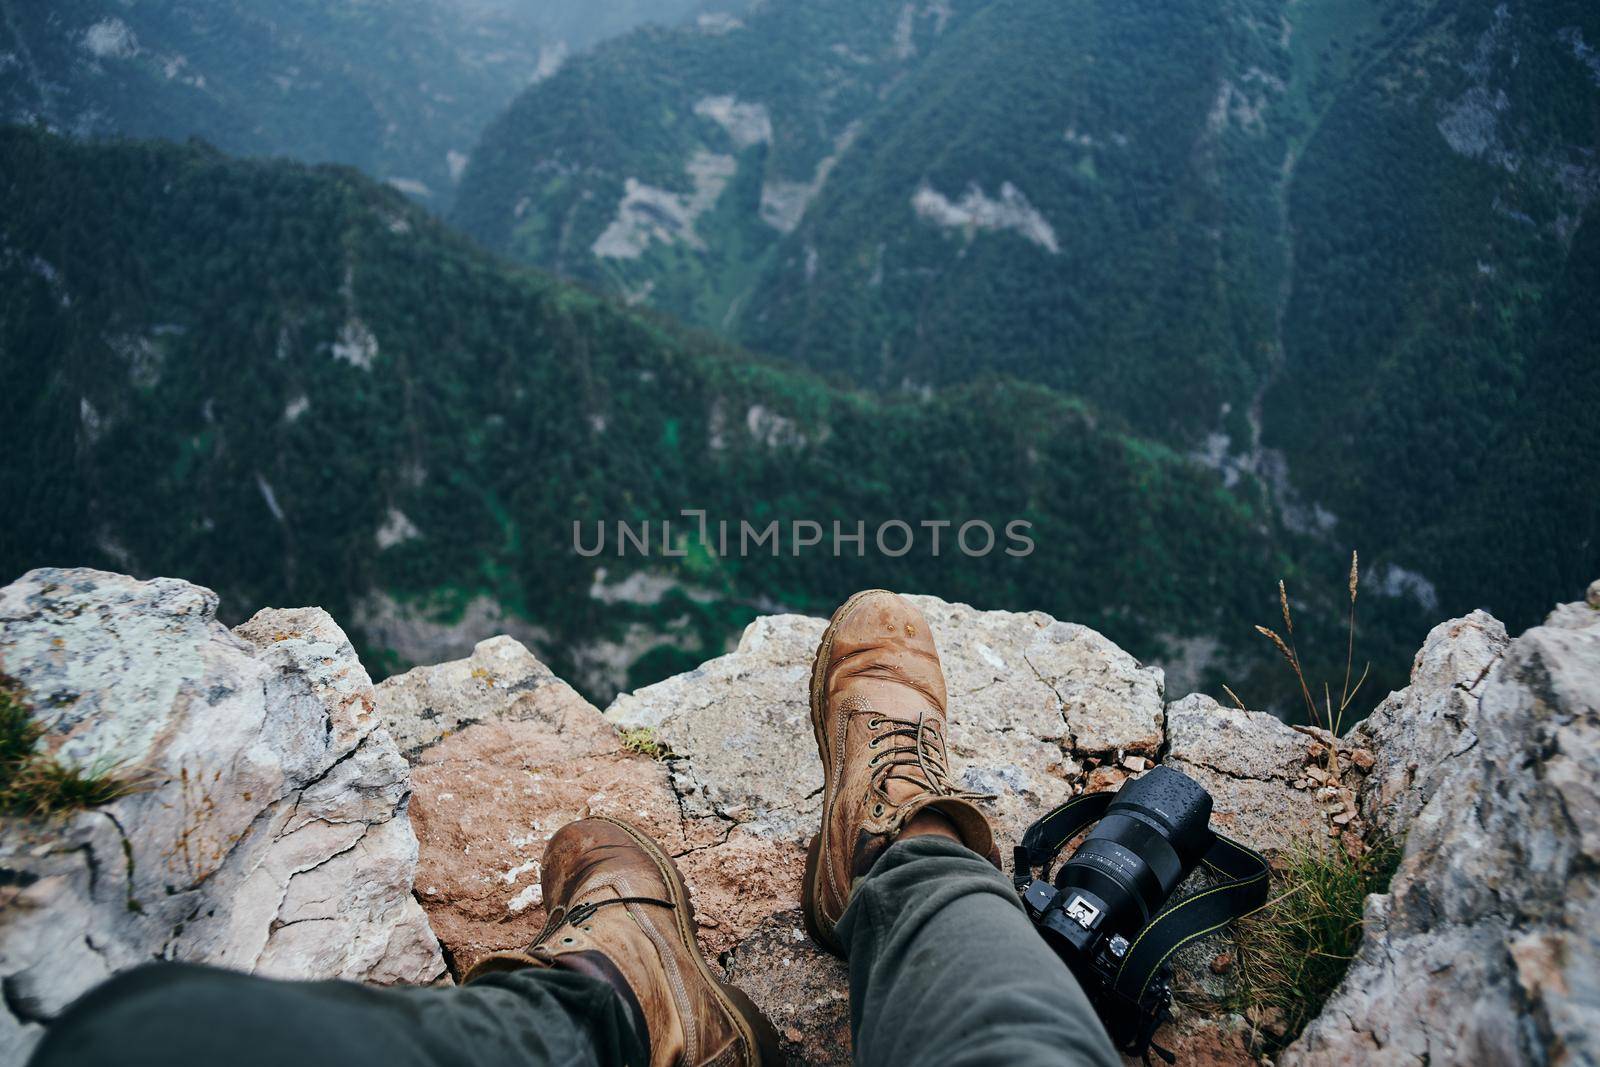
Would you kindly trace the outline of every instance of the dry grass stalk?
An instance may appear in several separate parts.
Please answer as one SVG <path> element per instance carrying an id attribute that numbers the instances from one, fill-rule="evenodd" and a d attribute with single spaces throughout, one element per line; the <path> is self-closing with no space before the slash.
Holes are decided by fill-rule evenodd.
<path id="1" fill-rule="evenodd" d="M 1370 673 L 1370 662 L 1365 665 L 1362 673 L 1352 686 L 1356 616 L 1359 582 L 1358 554 L 1353 551 L 1347 582 L 1349 600 L 1347 635 L 1347 657 L 1340 701 L 1335 704 L 1331 697 L 1331 685 L 1324 683 L 1324 698 L 1320 707 L 1311 692 L 1294 639 L 1294 626 L 1290 602 L 1284 580 L 1278 582 L 1279 606 L 1287 639 L 1271 628 L 1259 625 L 1254 628 L 1272 643 L 1288 665 L 1298 684 L 1310 723 L 1326 730 L 1337 739 L 1341 729 L 1343 715 L 1354 701 Z M 1328 747 L 1328 769 L 1333 775 L 1338 773 L 1337 744 Z M 1246 706 L 1232 690 L 1223 686 L 1229 697 L 1242 709 Z"/>
<path id="2" fill-rule="evenodd" d="M 1350 678 L 1353 659 L 1353 647 L 1355 632 L 1355 611 L 1359 581 L 1358 558 L 1357 552 L 1353 550 L 1348 582 L 1348 588 L 1350 604 L 1349 613 L 1346 669 L 1341 698 L 1341 711 L 1347 706 L 1350 693 Z"/>
<path id="3" fill-rule="evenodd" d="M 1271 641 L 1286 661 L 1297 680 L 1311 721 L 1320 725 L 1320 718 L 1316 704 L 1307 685 L 1297 652 L 1292 645 L 1288 643 L 1279 635 L 1269 628 L 1257 625 L 1256 629 Z M 1285 612 L 1287 616 L 1287 603 L 1285 599 Z"/>

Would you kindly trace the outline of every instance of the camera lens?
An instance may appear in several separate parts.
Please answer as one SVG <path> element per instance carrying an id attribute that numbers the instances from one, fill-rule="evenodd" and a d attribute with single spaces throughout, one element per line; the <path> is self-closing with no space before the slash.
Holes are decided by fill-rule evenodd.
<path id="1" fill-rule="evenodd" d="M 1143 927 L 1214 841 L 1208 823 L 1213 801 L 1207 791 L 1187 775 L 1166 766 L 1157 766 L 1140 778 L 1125 782 L 1097 825 L 1055 877 L 1067 915 L 1086 927 L 1102 932 L 1126 934 Z M 1074 903 L 1081 909 L 1074 916 Z"/>

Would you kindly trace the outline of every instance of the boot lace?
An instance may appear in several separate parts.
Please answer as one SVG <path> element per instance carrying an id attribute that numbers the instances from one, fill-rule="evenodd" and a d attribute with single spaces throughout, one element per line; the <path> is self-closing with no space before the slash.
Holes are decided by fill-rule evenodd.
<path id="1" fill-rule="evenodd" d="M 995 795 L 960 789 L 951 780 L 940 725 L 919 711 L 915 720 L 898 719 L 880 714 L 867 707 L 850 711 L 851 717 L 868 716 L 867 726 L 872 735 L 869 747 L 880 750 L 868 761 L 871 768 L 870 789 L 888 802 L 888 782 L 896 780 L 903 781 L 937 796 L 969 800 L 993 800 Z"/>
<path id="2" fill-rule="evenodd" d="M 530 946 L 529 951 L 539 948 L 565 926 L 581 927 L 600 908 L 612 905 L 636 903 L 657 905 L 672 908 L 676 907 L 673 902 L 657 898 L 637 896 L 623 896 L 578 903 L 569 907 L 559 906 L 550 912 L 542 929 Z"/>

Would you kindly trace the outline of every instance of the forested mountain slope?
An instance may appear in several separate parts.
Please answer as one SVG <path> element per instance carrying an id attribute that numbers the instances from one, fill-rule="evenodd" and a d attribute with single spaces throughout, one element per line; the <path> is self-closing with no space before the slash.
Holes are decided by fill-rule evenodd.
<path id="1" fill-rule="evenodd" d="M 1600 190 L 1600 8 L 1573 0 L 1537 4 L 1512 0 L 1236 0 L 1132 5 L 1093 0 L 973 0 L 967 3 L 770 3 L 719 38 L 692 28 L 620 38 L 526 93 L 487 134 L 465 179 L 456 219 L 490 246 L 686 317 L 749 345 L 887 392 L 1008 375 L 1064 391 L 1246 484 L 1257 479 L 1276 518 L 1331 551 L 1358 546 L 1375 562 L 1374 583 L 1434 614 L 1487 606 L 1517 627 L 1600 571 L 1594 436 L 1560 432 L 1570 414 L 1597 406 L 1597 338 L 1578 279 L 1592 275 L 1594 201 Z"/>
<path id="2" fill-rule="evenodd" d="M 0 471 L 0 573 L 48 564 L 93 563 L 148 574 L 182 573 L 217 589 L 240 615 L 266 603 L 319 603 L 341 613 L 376 668 L 401 666 L 420 642 L 512 630 L 597 693 L 657 677 L 714 652 L 763 606 L 823 611 L 854 589 L 880 583 L 990 605 L 1039 604 L 1096 626 L 1146 657 L 1166 656 L 1188 638 L 1219 638 L 1238 666 L 1233 680 L 1268 662 L 1248 628 L 1272 608 L 1271 580 L 1292 568 L 1251 499 L 1225 490 L 1213 473 L 1129 433 L 1117 419 L 1033 385 L 987 382 L 891 399 L 844 390 L 490 259 L 394 192 L 345 169 L 231 160 L 207 149 L 156 144 L 84 145 L 27 129 L 0 131 L 0 411 L 11 455 Z M 868 535 L 892 518 L 918 530 L 918 549 L 903 556 L 824 547 L 791 554 L 789 522 L 864 523 Z M 932 557 L 921 521 L 985 519 L 998 531 L 1014 517 L 1032 522 L 1033 554 L 969 556 L 951 547 Z M 572 522 L 600 520 L 675 525 L 681 557 L 575 553 Z M 785 523 L 782 554 L 722 552 L 683 537 L 685 506 L 719 519 Z"/>
<path id="3" fill-rule="evenodd" d="M 1423 598 L 1450 606 L 1486 602 L 1515 626 L 1537 620 L 1544 592 L 1571 587 L 1600 571 L 1600 437 L 1583 429 L 1600 403 L 1600 215 L 1600 55 L 1600 7 L 1558 0 L 1550 3 L 1441 3 L 1329 102 L 1297 159 L 1288 197 L 1295 272 L 1284 315 L 1282 371 L 1264 396 L 1264 441 L 1287 456 L 1289 470 L 1344 531 L 1360 531 L 1362 543 L 1388 551 L 1430 580 Z"/>
<path id="4" fill-rule="evenodd" d="M 299 0 L 0 0 L 0 121 L 41 122 L 71 134 L 205 139 L 231 152 L 350 163 L 379 178 L 390 179 L 438 210 L 447 205 L 466 157 L 483 128 L 520 90 L 555 68 L 568 53 L 645 21 L 674 22 L 701 5 L 697 0 L 380 0 L 358 3 Z"/>
<path id="5" fill-rule="evenodd" d="M 1279 272 L 1274 198 L 1286 137 L 1259 116 L 1290 65 L 1268 0 L 1133 5 L 1035 0 L 971 0 L 957 4 L 774 0 L 727 33 L 712 36 L 695 28 L 635 34 L 607 44 L 524 95 L 488 132 L 466 176 L 455 220 L 489 246 L 640 298 L 668 311 L 879 387 L 960 381 L 994 370 L 1103 399 L 1160 432 L 1209 429 L 1223 400 L 1247 400 L 1266 357 L 1257 341 L 1270 336 Z"/>
<path id="6" fill-rule="evenodd" d="M 648 29 L 602 45 L 565 66 L 543 91 L 525 93 L 486 133 L 465 175 L 456 222 L 483 243 L 703 324 L 731 328 L 784 237 L 800 225 L 809 205 L 885 99 L 980 2 L 961 0 L 920 8 L 873 0 L 761 3 L 740 20 L 704 20 L 672 30 Z"/>

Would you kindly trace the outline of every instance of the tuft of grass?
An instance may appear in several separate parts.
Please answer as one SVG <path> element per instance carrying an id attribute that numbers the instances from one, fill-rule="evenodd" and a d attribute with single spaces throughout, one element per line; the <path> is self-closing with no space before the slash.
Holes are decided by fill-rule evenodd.
<path id="1" fill-rule="evenodd" d="M 659 740 L 654 729 L 650 727 L 638 727 L 636 728 L 624 728 L 619 731 L 622 748 L 659 762 L 668 758 L 671 754 L 670 748 Z"/>
<path id="2" fill-rule="evenodd" d="M 33 720 L 31 709 L 22 698 L 20 686 L 7 675 L 0 674 L 0 789 L 4 785 L 10 769 L 21 764 L 31 757 L 43 732 L 42 726 Z"/>
<path id="3" fill-rule="evenodd" d="M 103 805 L 140 787 L 137 779 L 123 774 L 121 764 L 115 761 L 99 761 L 85 768 L 74 768 L 38 750 L 45 729 L 35 720 L 20 683 L 0 673 L 0 815 L 45 815 Z"/>
<path id="4" fill-rule="evenodd" d="M 1290 1044 L 1322 1007 L 1342 979 L 1361 942 L 1364 931 L 1363 912 L 1366 896 L 1386 891 L 1402 854 L 1400 842 L 1387 839 L 1371 843 L 1357 855 L 1341 847 L 1322 848 L 1306 843 L 1292 852 L 1273 882 L 1278 893 L 1261 909 L 1237 922 L 1234 935 L 1237 950 L 1236 979 L 1230 1006 L 1261 1030 L 1268 1051 L 1273 1054 Z"/>

